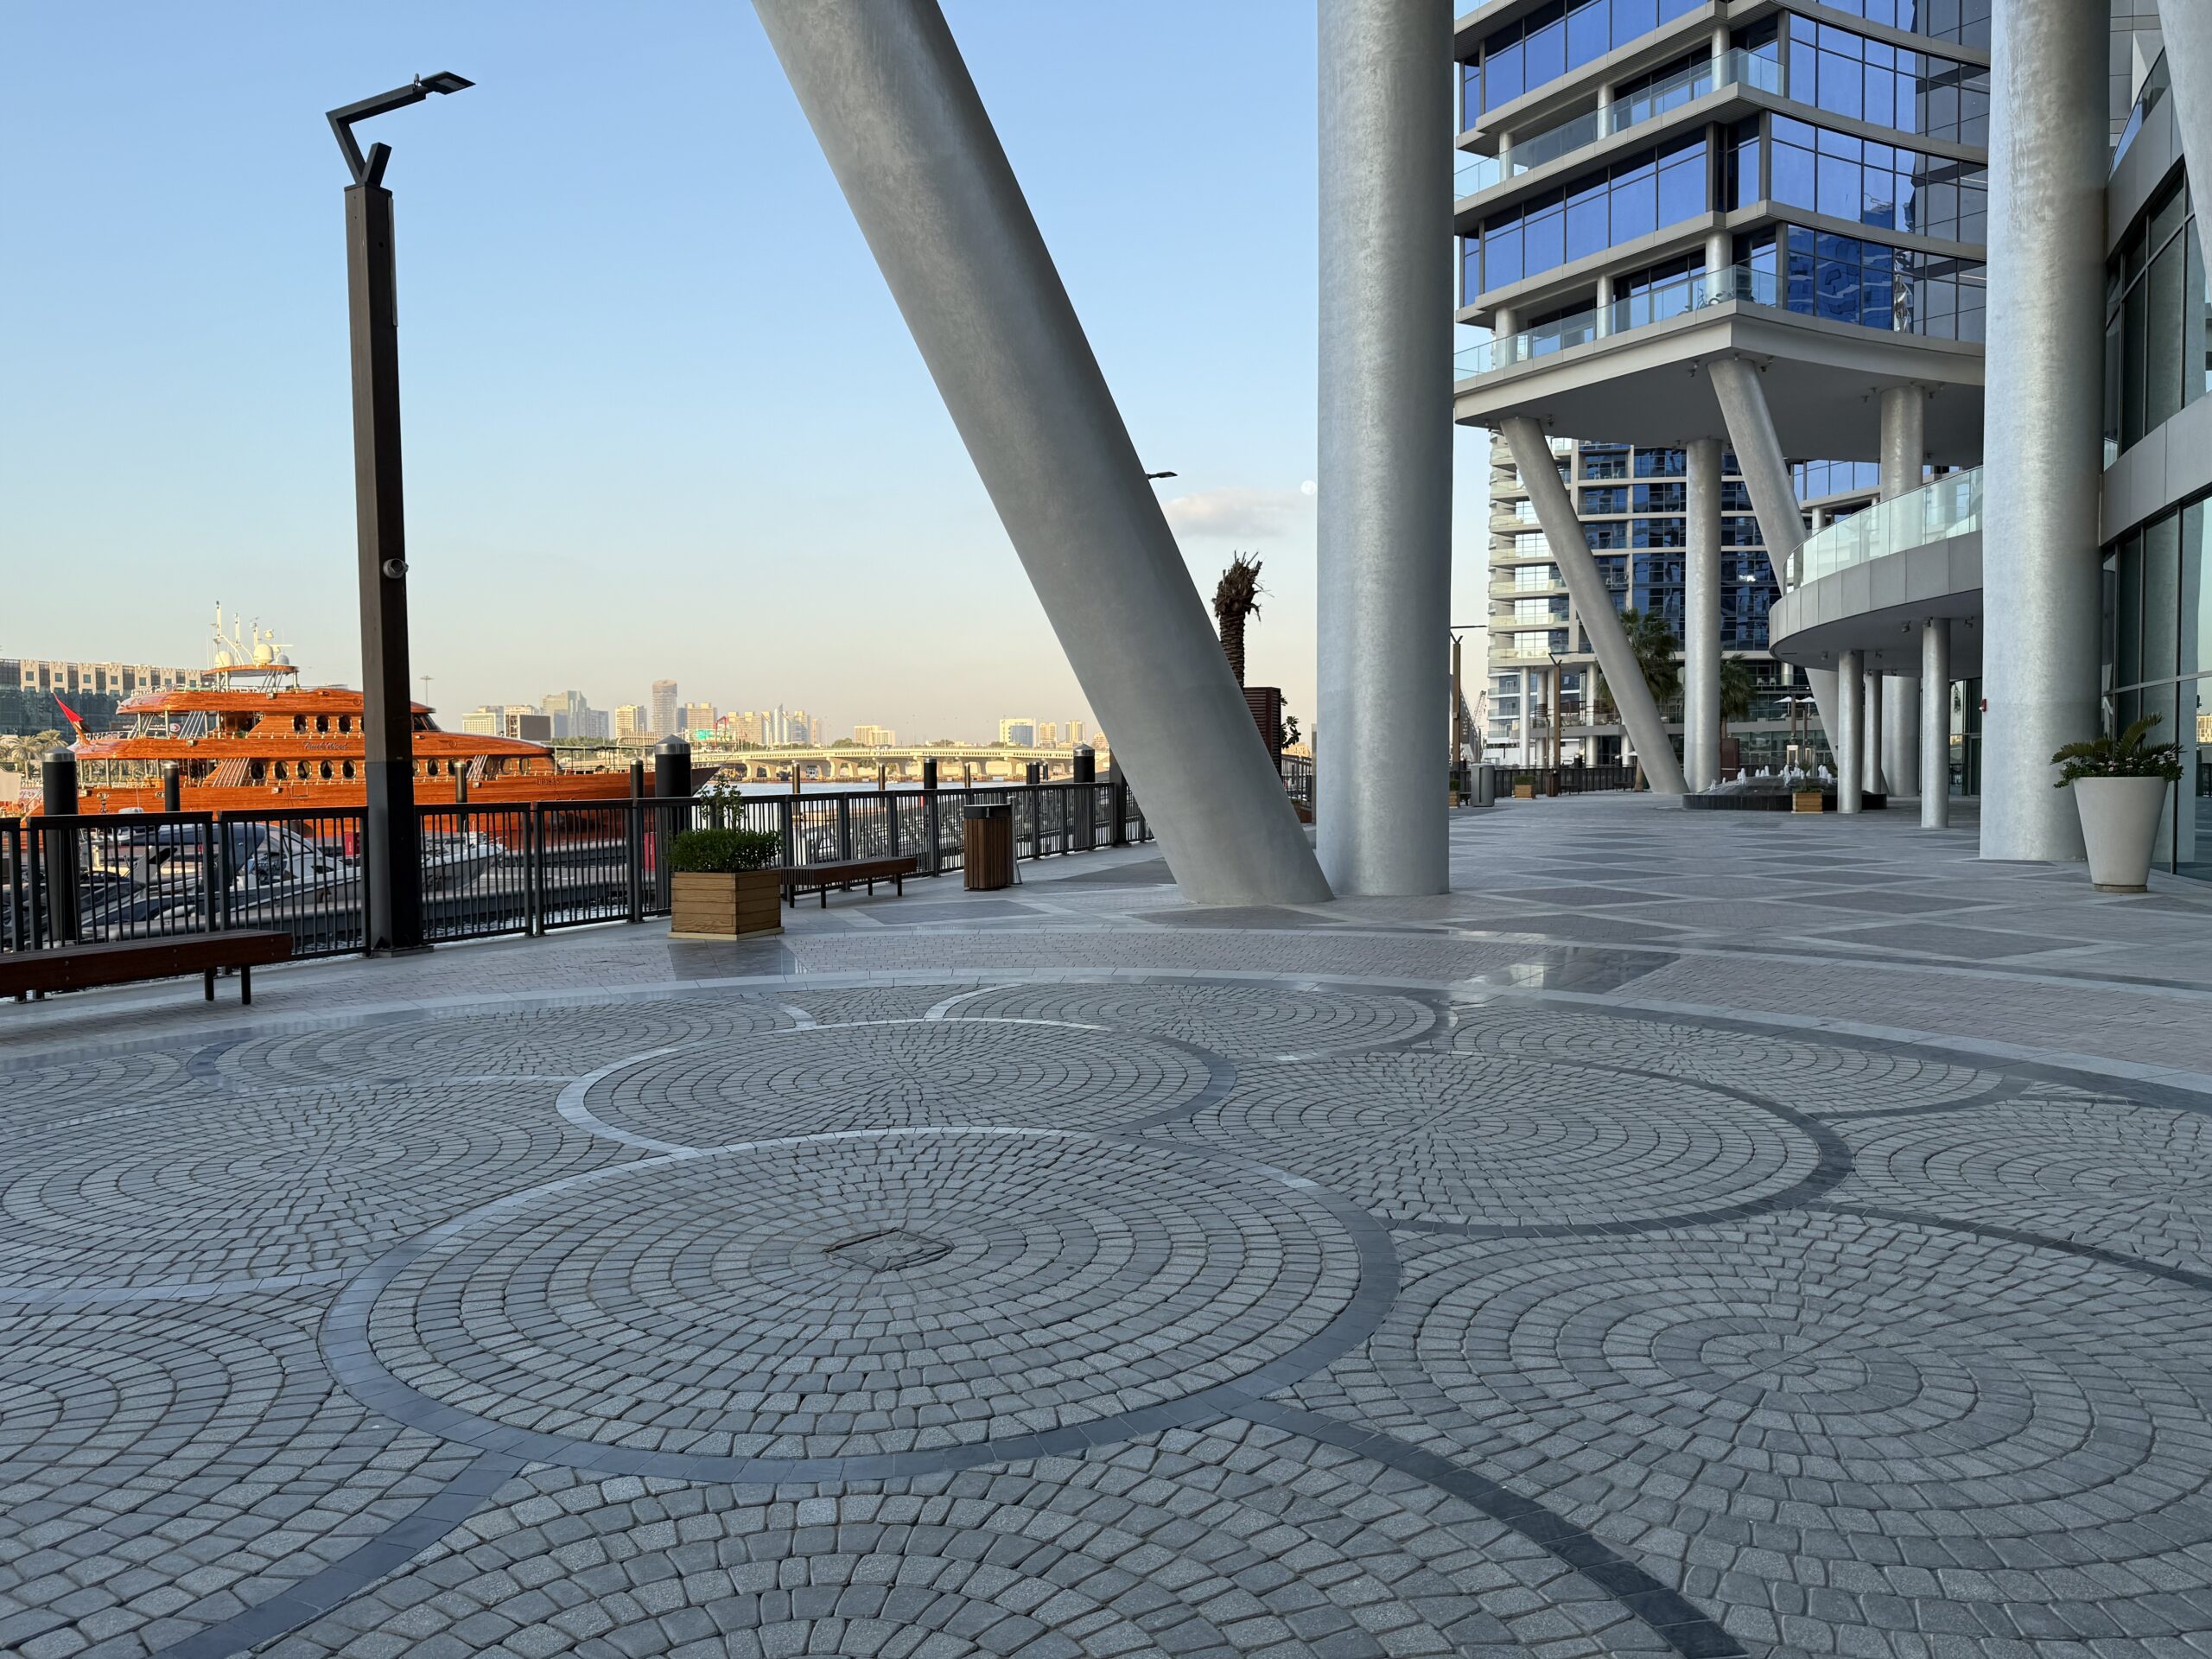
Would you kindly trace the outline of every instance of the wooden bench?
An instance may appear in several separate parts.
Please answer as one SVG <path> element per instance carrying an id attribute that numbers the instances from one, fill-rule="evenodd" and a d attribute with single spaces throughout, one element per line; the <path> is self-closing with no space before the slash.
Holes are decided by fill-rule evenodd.
<path id="1" fill-rule="evenodd" d="M 32 995 L 199 974 L 202 975 L 206 1001 L 213 1001 L 217 971 L 231 967 L 238 970 L 241 1005 L 251 1005 L 251 967 L 283 962 L 292 956 L 293 937 L 286 931 L 244 930 L 187 934 L 137 940 L 60 945 L 18 953 L 0 954 L 0 995 L 12 994 L 19 1002 Z"/>
<path id="2" fill-rule="evenodd" d="M 828 891 L 832 887 L 849 892 L 855 882 L 864 882 L 870 895 L 876 880 L 893 881 L 898 893 L 903 897 L 903 878 L 918 871 L 918 860 L 911 855 L 829 861 L 786 868 L 781 871 L 785 903 L 795 905 L 798 894 L 806 891 L 820 892 L 822 907 L 826 908 Z"/>

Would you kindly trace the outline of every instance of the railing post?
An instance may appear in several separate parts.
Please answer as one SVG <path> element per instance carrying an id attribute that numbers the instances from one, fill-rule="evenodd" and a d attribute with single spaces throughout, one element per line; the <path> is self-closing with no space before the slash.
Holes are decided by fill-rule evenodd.
<path id="1" fill-rule="evenodd" d="M 922 763 L 923 812 L 926 843 L 924 861 L 925 873 L 931 876 L 938 875 L 941 867 L 941 848 L 938 806 L 938 763 L 935 758 L 925 758 Z"/>
<path id="2" fill-rule="evenodd" d="M 836 798 L 839 857 L 842 861 L 850 861 L 854 856 L 849 794 L 841 793 Z"/>
<path id="3" fill-rule="evenodd" d="M 899 804 L 896 793 L 886 786 L 879 791 L 884 802 L 887 830 L 887 855 L 895 858 L 900 856 L 901 841 L 899 821 Z"/>
<path id="4" fill-rule="evenodd" d="M 631 796 L 628 802 L 626 825 L 628 920 L 634 924 L 644 919 L 643 880 L 645 806 L 642 792 L 642 762 L 632 762 L 631 769 Z"/>
<path id="5" fill-rule="evenodd" d="M 526 804 L 524 823 L 525 873 L 525 937 L 543 937 L 543 828 L 542 803 L 533 802 Z"/>
<path id="6" fill-rule="evenodd" d="M 74 943 L 79 938 L 80 923 L 78 872 L 78 843 L 73 821 L 78 811 L 78 767 L 73 750 L 59 746 L 44 755 L 41 761 L 42 799 L 48 832 L 44 836 L 50 938 L 57 944 Z M 68 819 L 70 826 L 55 832 L 53 825 L 59 820 Z"/>
<path id="7" fill-rule="evenodd" d="M 226 930 L 232 925 L 232 888 L 236 874 L 228 823 L 219 812 L 211 816 L 210 834 L 216 849 L 216 906 L 211 922 L 216 928 Z"/>

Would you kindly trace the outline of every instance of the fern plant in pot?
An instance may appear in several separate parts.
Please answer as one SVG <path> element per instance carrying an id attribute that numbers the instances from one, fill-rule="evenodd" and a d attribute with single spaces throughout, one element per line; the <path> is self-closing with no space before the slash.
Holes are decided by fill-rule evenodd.
<path id="1" fill-rule="evenodd" d="M 2068 745 L 2051 758 L 2063 769 L 2056 787 L 2073 789 L 2082 826 L 2092 883 L 2100 891 L 2145 892 L 2153 846 L 2170 786 L 2182 776 L 2178 749 L 2175 743 L 2149 744 L 2145 741 L 2162 717 L 2153 715 L 2135 721 L 2118 734 Z"/>
<path id="2" fill-rule="evenodd" d="M 704 828 L 677 835 L 671 848 L 671 937 L 684 938 L 734 938 L 745 934 L 780 932 L 782 842 L 775 832 Z"/>

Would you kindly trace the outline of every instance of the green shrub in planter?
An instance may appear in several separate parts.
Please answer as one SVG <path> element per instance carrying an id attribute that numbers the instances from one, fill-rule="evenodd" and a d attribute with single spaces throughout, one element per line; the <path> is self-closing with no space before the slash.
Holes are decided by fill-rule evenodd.
<path id="1" fill-rule="evenodd" d="M 2177 743 L 2145 745 L 2145 739 L 2163 716 L 2152 715 L 2139 718 L 2118 734 L 2068 745 L 2054 753 L 2051 760 L 2063 769 L 2056 787 L 2064 788 L 2082 779 L 2122 778 L 2159 778 L 2171 784 L 2178 781 L 2183 774 Z"/>
<path id="2" fill-rule="evenodd" d="M 680 873 L 728 874 L 770 868 L 782 862 L 782 839 L 776 832 L 741 830 L 709 829 L 688 830 L 677 835 L 671 846 L 671 870 Z"/>

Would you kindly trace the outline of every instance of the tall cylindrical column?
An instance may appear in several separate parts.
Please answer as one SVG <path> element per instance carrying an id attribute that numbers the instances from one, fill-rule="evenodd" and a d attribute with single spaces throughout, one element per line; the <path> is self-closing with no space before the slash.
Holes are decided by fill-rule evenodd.
<path id="1" fill-rule="evenodd" d="M 2066 791 L 2053 788 L 2052 752 L 2099 730 L 2101 404 L 2082 393 L 2102 359 L 2104 188 L 2108 151 L 2107 9 L 2075 0 L 2008 0 L 1993 15 L 1984 550 L 1983 723 L 1980 855 L 1993 860 L 2078 860 L 2085 856 L 2076 808 Z"/>
<path id="2" fill-rule="evenodd" d="M 1708 790 L 1720 776 L 1722 445 L 1717 437 L 1692 441 L 1687 447 L 1687 509 L 1685 575 L 1685 773 L 1692 791 Z"/>
<path id="3" fill-rule="evenodd" d="M 1860 772 L 1863 788 L 1869 793 L 1887 795 L 1889 787 L 1883 770 L 1880 737 L 1883 728 L 1885 675 L 1863 671 L 1863 717 L 1859 730 L 1862 755 Z"/>
<path id="4" fill-rule="evenodd" d="M 1921 487 L 1925 455 L 1926 391 L 1918 385 L 1884 388 L 1879 399 L 1879 486 L 1883 501 L 1892 501 Z M 1887 675 L 1883 694 L 1884 717 L 1878 744 L 1883 772 L 1891 791 L 1916 789 L 1919 774 L 1919 681 L 1914 675 Z"/>
<path id="5" fill-rule="evenodd" d="M 1449 130 L 1451 9 L 1448 0 L 1320 0 L 1318 598 L 1319 717 L 1335 759 L 1318 772 L 1317 847 L 1328 881 L 1339 893 L 1383 896 L 1440 893 L 1447 887 L 1445 797 L 1436 785 L 1434 760 L 1448 743 L 1448 706 L 1437 690 L 1446 672 L 1451 556 L 1450 159 L 1436 135 Z"/>
<path id="6" fill-rule="evenodd" d="M 1949 787 L 1950 622 L 1945 618 L 1929 618 L 1921 628 L 1920 739 L 1921 824 L 1923 829 L 1940 830 L 1948 828 Z"/>
<path id="7" fill-rule="evenodd" d="M 754 0 L 755 9 L 1097 719 L 1113 734 L 1117 766 L 1127 766 L 1185 895 L 1199 903 L 1312 902 L 1329 890 L 1225 660 L 1170 529 L 1007 160 L 935 0 Z M 1434 390 L 1403 422 L 1424 438 L 1402 477 L 1408 493 L 1443 499 L 1447 536 L 1450 425 L 1449 146 L 1434 137 L 1448 129 L 1449 18 L 1418 49 L 1429 57 L 1435 94 L 1402 117 L 1423 141 L 1407 151 L 1415 178 L 1393 181 L 1433 208 L 1420 231 L 1436 275 L 1429 287 L 1394 273 L 1432 327 L 1417 356 Z M 1417 730 L 1402 782 L 1433 817 L 1440 887 L 1445 810 L 1433 762 L 1444 740 L 1440 696 L 1446 624 L 1440 568 L 1428 659 L 1407 670 L 1421 693 L 1406 709 Z M 1330 730 L 1333 751 L 1351 763 L 1391 767 L 1356 721 Z M 1402 441 L 1395 425 L 1374 444 L 1386 452 Z"/>
<path id="8" fill-rule="evenodd" d="M 1882 499 L 1890 501 L 1920 486 L 1924 460 L 1926 393 L 1917 385 L 1883 389 L 1879 403 L 1880 442 L 1879 486 Z"/>
<path id="9" fill-rule="evenodd" d="M 1865 711 L 1860 653 L 1854 651 L 1839 653 L 1835 678 L 1835 721 L 1829 730 L 1837 763 L 1837 802 L 1840 814 L 1860 812 L 1864 756 Z"/>

